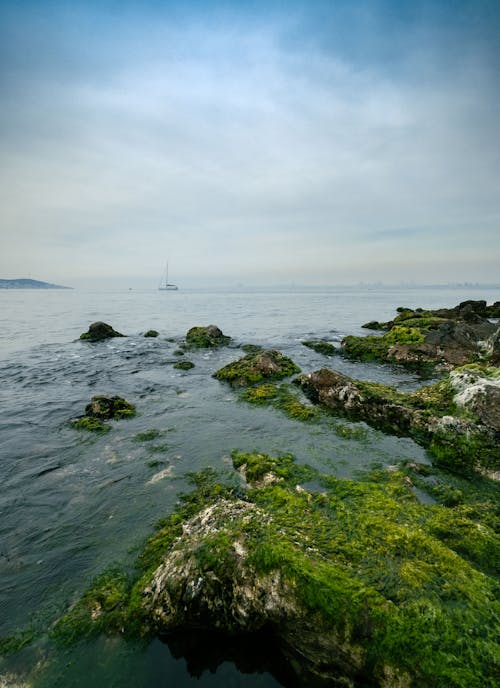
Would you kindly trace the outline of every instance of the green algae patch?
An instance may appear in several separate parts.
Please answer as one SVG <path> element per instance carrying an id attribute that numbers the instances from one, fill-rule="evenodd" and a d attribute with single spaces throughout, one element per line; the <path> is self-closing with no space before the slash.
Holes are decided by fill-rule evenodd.
<path id="1" fill-rule="evenodd" d="M 133 441 L 138 442 L 149 442 L 154 440 L 158 438 L 161 434 L 160 430 L 153 428 L 148 430 L 141 432 L 137 434 L 133 437 Z"/>
<path id="2" fill-rule="evenodd" d="M 74 429 L 87 431 L 92 432 L 101 433 L 110 432 L 110 426 L 97 418 L 84 416 L 79 418 L 78 418 L 71 421 L 71 425 Z"/>
<path id="3" fill-rule="evenodd" d="M 307 340 L 302 342 L 302 344 L 318 353 L 328 356 L 332 356 L 338 353 L 338 349 L 332 344 L 323 340 Z"/>
<path id="4" fill-rule="evenodd" d="M 151 330 L 146 331 L 144 335 L 144 337 L 149 338 L 155 338 L 159 336 L 159 332 L 153 329 L 149 329 Z"/>
<path id="5" fill-rule="evenodd" d="M 230 337 L 223 334 L 223 333 L 216 325 L 210 325 L 208 326 L 195 326 L 188 331 L 186 337 L 186 344 L 192 348 L 215 348 L 226 345 L 231 341 Z"/>
<path id="6" fill-rule="evenodd" d="M 35 630 L 28 628 L 8 636 L 0 637 L 0 657 L 7 657 L 15 654 L 31 644 L 35 638 Z"/>
<path id="7" fill-rule="evenodd" d="M 51 631 L 51 637 L 62 645 L 67 645 L 102 634 L 115 634 L 121 632 L 126 621 L 128 600 L 130 593 L 130 580 L 127 574 L 115 567 L 104 572 L 95 578 L 90 587 L 80 600 L 69 611 L 55 623 Z"/>
<path id="8" fill-rule="evenodd" d="M 286 415 L 292 419 L 304 421 L 310 421 L 318 419 L 319 415 L 319 410 L 309 405 L 304 403 L 291 389 L 290 385 L 282 384 L 265 383 L 261 385 L 250 387 L 244 390 L 240 397 L 245 401 L 254 404 L 271 406 L 282 411 Z"/>
<path id="9" fill-rule="evenodd" d="M 264 380 L 279 380 L 300 372 L 300 368 L 289 358 L 280 352 L 275 350 L 266 350 L 248 354 L 242 358 L 225 366 L 212 375 L 216 380 L 228 382 L 234 387 L 245 387 L 259 383 Z"/>
<path id="10" fill-rule="evenodd" d="M 391 344 L 386 341 L 383 336 L 375 336 L 369 335 L 365 337 L 360 337 L 352 335 L 348 335 L 342 340 L 341 347 L 341 351 L 346 357 L 357 360 L 370 361 L 374 360 L 379 361 L 385 361 L 387 358 L 387 354 Z"/>

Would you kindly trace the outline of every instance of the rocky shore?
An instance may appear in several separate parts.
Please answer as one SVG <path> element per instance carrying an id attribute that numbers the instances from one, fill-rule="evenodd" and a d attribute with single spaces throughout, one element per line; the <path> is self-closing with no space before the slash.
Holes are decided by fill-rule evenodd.
<path id="1" fill-rule="evenodd" d="M 500 562 L 499 522 L 500 412 L 499 325 L 500 305 L 478 301 L 433 311 L 401 308 L 392 322 L 367 324 L 384 331 L 384 335 L 344 338 L 340 351 L 329 342 L 304 341 L 333 366 L 306 373 L 279 350 L 241 347 L 247 353 L 212 374 L 237 400 L 278 410 L 299 421 L 311 423 L 336 417 L 363 422 L 383 432 L 408 437 L 425 447 L 434 466 L 403 461 L 352 480 L 340 479 L 296 462 L 293 456 L 233 451 L 231 475 L 220 476 L 210 468 L 188 476 L 192 488 L 146 542 L 133 567 L 115 568 L 100 575 L 81 599 L 50 630 L 54 641 L 68 644 L 99 634 L 118 634 L 131 638 L 173 637 L 180 632 L 215 631 L 227 638 L 251 633 L 272 638 L 277 654 L 288 664 L 294 686 L 409 688 L 495 688 L 498 666 L 498 569 Z M 349 377 L 333 369 L 337 355 L 408 365 L 439 377 L 410 393 L 387 386 Z M 116 396 L 96 395 L 79 420 L 90 425 L 136 413 L 135 406 Z M 191 328 L 176 353 L 233 345 L 217 326 Z M 97 331 L 106 336 L 122 336 L 105 323 L 94 323 L 83 338 L 98 342 Z M 432 497 L 431 504 L 419 500 L 419 489 Z M 185 360 L 177 367 L 188 371 L 194 364 Z"/>

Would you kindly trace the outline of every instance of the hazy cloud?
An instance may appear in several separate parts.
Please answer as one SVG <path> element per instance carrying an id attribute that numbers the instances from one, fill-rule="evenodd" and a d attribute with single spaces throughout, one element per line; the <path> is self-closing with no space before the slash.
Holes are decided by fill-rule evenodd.
<path id="1" fill-rule="evenodd" d="M 109 277 L 154 278 L 168 255 L 175 266 L 176 281 L 192 284 L 198 279 L 257 281 L 351 282 L 359 280 L 498 281 L 500 198 L 498 47 L 495 36 L 499 13 L 491 2 L 252 3 L 248 9 L 235 2 L 206 3 L 26 3 L 2 5 L 0 135 L 2 158 L 0 177 L 1 276 L 23 276 L 29 272 L 54 282 Z"/>

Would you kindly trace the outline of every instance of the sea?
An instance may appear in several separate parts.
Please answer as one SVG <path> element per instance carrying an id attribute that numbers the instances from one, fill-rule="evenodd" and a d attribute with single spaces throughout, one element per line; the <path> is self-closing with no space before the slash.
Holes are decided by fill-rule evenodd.
<path id="1" fill-rule="evenodd" d="M 302 345 L 303 340 L 322 339 L 339 346 L 343 336 L 369 334 L 361 325 L 370 320 L 391 320 L 399 306 L 431 308 L 451 307 L 466 299 L 500 300 L 500 287 L 359 287 L 204 290 L 182 289 L 178 291 L 0 290 L 0 638 L 32 628 L 37 636 L 30 646 L 0 661 L 0 688 L 113 688 L 189 688 L 272 688 L 290 684 L 271 656 L 246 642 L 237 647 L 226 640 L 198 645 L 160 640 L 145 644 L 108 636 L 62 648 L 49 639 L 49 627 L 83 594 L 95 576 L 110 566 L 132 567 L 137 553 L 158 520 L 173 510 L 181 493 L 189 489 L 188 473 L 210 466 L 226 475 L 231 472 L 231 453 L 234 449 L 278 454 L 292 453 L 298 460 L 340 477 L 356 479 L 375 466 L 388 467 L 402 460 L 431 461 L 424 450 L 408 438 L 391 437 L 359 423 L 340 420 L 309 424 L 288 418 L 277 409 L 256 407 L 239 400 L 237 393 L 211 376 L 216 370 L 243 355 L 241 345 L 254 344 L 283 351 L 306 373 L 327 366 L 357 378 L 389 384 L 408 391 L 430 382 L 397 366 L 351 362 L 339 356 L 326 357 Z M 101 435 L 75 430 L 69 421 L 83 414 L 87 403 L 96 394 L 120 395 L 137 406 L 135 418 L 111 422 L 112 431 Z M 195 363 L 190 371 L 175 370 L 176 351 L 191 326 L 215 324 L 233 341 L 221 349 L 190 351 L 183 357 Z M 127 336 L 92 344 L 78 338 L 93 321 L 105 321 Z M 150 328 L 160 332 L 157 338 L 143 337 Z M 154 439 L 143 440 L 145 431 Z"/>

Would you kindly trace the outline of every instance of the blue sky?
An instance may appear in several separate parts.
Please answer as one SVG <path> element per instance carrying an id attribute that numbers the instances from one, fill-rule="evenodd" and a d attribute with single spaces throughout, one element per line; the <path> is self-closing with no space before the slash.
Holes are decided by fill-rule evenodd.
<path id="1" fill-rule="evenodd" d="M 28 276 L 77 285 L 154 286 L 168 257 L 172 280 L 184 285 L 249 283 L 349 284 L 364 281 L 439 283 L 453 281 L 499 282 L 500 246 L 500 5 L 497 1 L 332 2 L 123 2 L 0 2 L 0 56 L 2 107 L 0 111 L 0 277 Z"/>

